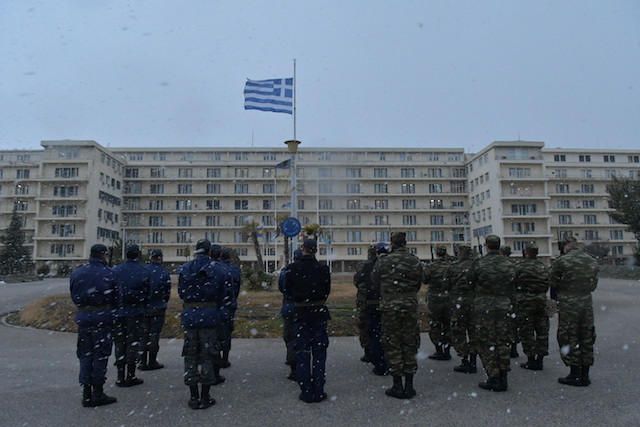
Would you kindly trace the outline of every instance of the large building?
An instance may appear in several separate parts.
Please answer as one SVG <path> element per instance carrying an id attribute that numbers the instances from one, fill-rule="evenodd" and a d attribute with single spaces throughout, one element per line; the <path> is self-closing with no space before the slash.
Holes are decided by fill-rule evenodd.
<path id="1" fill-rule="evenodd" d="M 435 245 L 446 245 L 452 253 L 456 245 L 466 243 L 479 248 L 487 234 L 499 234 L 517 257 L 526 241 L 537 241 L 542 258 L 558 256 L 558 241 L 569 232 L 585 242 L 602 241 L 609 245 L 614 258 L 631 257 L 637 242 L 632 233 L 610 219 L 606 187 L 612 176 L 640 177 L 640 150 L 587 150 L 545 149 L 543 142 L 497 141 L 473 155 L 460 148 L 307 148 L 302 145 L 297 152 L 297 217 L 303 225 L 317 224 L 321 226 L 319 258 L 330 262 L 334 271 L 349 271 L 366 256 L 368 246 L 379 241 L 388 242 L 392 230 L 406 231 L 410 249 L 422 259 L 431 259 Z M 235 249 L 243 261 L 256 262 L 254 244 L 249 240 L 247 224 L 256 224 L 260 230 L 260 250 L 270 270 L 282 264 L 283 238 L 277 234 L 277 224 L 291 212 L 291 168 L 284 162 L 291 157 L 286 146 L 274 148 L 106 148 L 93 141 L 42 141 L 43 150 L 0 150 L 0 229 L 6 229 L 14 206 L 21 216 L 29 247 L 37 264 L 77 266 L 87 258 L 90 245 L 99 242 L 112 247 L 118 239 L 139 244 L 145 249 L 162 248 L 167 262 L 178 264 L 190 258 L 196 240 L 204 238 Z"/>

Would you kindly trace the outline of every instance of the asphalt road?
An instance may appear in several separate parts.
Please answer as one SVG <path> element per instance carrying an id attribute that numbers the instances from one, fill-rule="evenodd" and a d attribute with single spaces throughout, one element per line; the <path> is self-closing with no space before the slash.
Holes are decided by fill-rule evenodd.
<path id="1" fill-rule="evenodd" d="M 428 426 L 621 426 L 640 425 L 640 387 L 638 383 L 640 282 L 602 279 L 594 296 L 597 338 L 596 363 L 591 372 L 591 387 L 575 388 L 558 384 L 556 379 L 569 373 L 561 361 L 555 336 L 556 318 L 552 322 L 550 353 L 543 371 L 536 372 L 520 369 L 516 364 L 526 358 L 513 359 L 508 391 L 504 393 L 489 392 L 476 387 L 485 375 L 456 373 L 451 370 L 458 362 L 456 357 L 447 362 L 429 360 L 426 356 L 433 349 L 427 335 L 423 335 L 419 356 L 419 370 L 415 378 L 416 398 L 406 401 L 386 397 L 383 390 L 391 384 L 391 378 L 373 376 L 370 366 L 359 361 L 361 351 L 356 337 L 331 338 L 327 363 L 327 402 L 307 404 L 298 400 L 299 387 L 285 378 L 289 368 L 284 365 L 284 345 L 279 339 L 237 339 L 233 341 L 230 369 L 223 370 L 228 382 L 212 389 L 217 404 L 207 410 L 193 411 L 187 407 L 188 389 L 182 382 L 181 340 L 162 340 L 159 358 L 166 369 L 138 373 L 145 383 L 129 389 L 115 388 L 115 369 L 110 362 L 106 392 L 119 398 L 116 404 L 97 408 L 82 408 L 81 389 L 77 382 L 78 370 L 74 334 L 21 328 L 0 324 L 0 367 L 1 426 L 176 426 L 180 425 L 265 426 L 349 426 L 353 425 Z M 16 310 L 40 296 L 67 292 L 68 281 L 55 279 L 43 282 L 0 285 L 0 314 Z"/>

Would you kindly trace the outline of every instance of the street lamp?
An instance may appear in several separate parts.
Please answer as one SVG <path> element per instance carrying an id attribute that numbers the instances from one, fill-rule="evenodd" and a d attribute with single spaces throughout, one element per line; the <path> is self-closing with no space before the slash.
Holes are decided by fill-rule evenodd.
<path id="1" fill-rule="evenodd" d="M 297 218 L 297 181 L 296 160 L 296 156 L 298 149 L 299 144 L 301 144 L 301 141 L 295 140 L 289 140 L 284 142 L 288 147 L 288 151 L 290 154 L 290 164 L 291 172 L 290 176 L 291 190 L 291 217 Z"/>

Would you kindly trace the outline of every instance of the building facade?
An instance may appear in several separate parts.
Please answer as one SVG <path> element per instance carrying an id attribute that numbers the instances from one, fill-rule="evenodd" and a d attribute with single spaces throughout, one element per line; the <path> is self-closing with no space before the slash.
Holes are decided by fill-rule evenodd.
<path id="1" fill-rule="evenodd" d="M 487 234 L 499 234 L 518 256 L 526 240 L 538 242 L 541 258 L 558 256 L 558 242 L 568 232 L 583 241 L 607 241 L 615 258 L 631 257 L 637 241 L 625 226 L 610 221 L 606 187 L 612 176 L 638 177 L 640 173 L 639 150 L 624 151 L 545 149 L 543 142 L 497 141 L 472 155 L 459 148 L 331 148 L 323 149 L 300 147 L 296 161 L 298 218 L 303 225 L 318 224 L 323 232 L 319 239 L 319 258 L 330 263 L 334 271 L 349 271 L 366 256 L 368 246 L 379 241 L 388 242 L 392 230 L 405 230 L 411 250 L 422 259 L 431 259 L 436 245 L 446 245 L 452 254 L 456 245 L 466 243 L 480 249 Z M 23 227 L 36 264 L 67 264 L 73 267 L 84 262 L 91 245 L 98 242 L 112 247 L 119 238 L 148 250 L 162 248 L 166 262 L 178 265 L 191 257 L 195 242 L 203 237 L 236 250 L 242 261 L 257 261 L 247 223 L 260 229 L 260 250 L 269 270 L 282 266 L 283 237 L 278 235 L 278 223 L 291 212 L 291 168 L 282 163 L 291 157 L 286 148 L 106 148 L 93 141 L 42 141 L 43 150 L 0 150 L 0 227 L 6 228 L 14 206 L 23 219 Z"/>

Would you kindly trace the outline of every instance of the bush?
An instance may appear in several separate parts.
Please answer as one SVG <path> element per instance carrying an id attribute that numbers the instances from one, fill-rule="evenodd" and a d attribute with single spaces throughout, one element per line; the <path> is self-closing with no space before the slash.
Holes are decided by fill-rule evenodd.
<path id="1" fill-rule="evenodd" d="M 242 269 L 243 282 L 248 290 L 272 290 L 273 277 L 267 273 L 261 270 L 257 270 L 250 267 L 243 266 Z"/>
<path id="2" fill-rule="evenodd" d="M 45 264 L 38 268 L 36 272 L 37 272 L 38 276 L 42 277 L 46 276 L 50 273 L 50 269 L 49 265 Z"/>
<path id="3" fill-rule="evenodd" d="M 68 277 L 70 276 L 72 271 L 72 267 L 68 264 L 60 264 L 57 269 L 57 276 L 60 277 Z"/>

